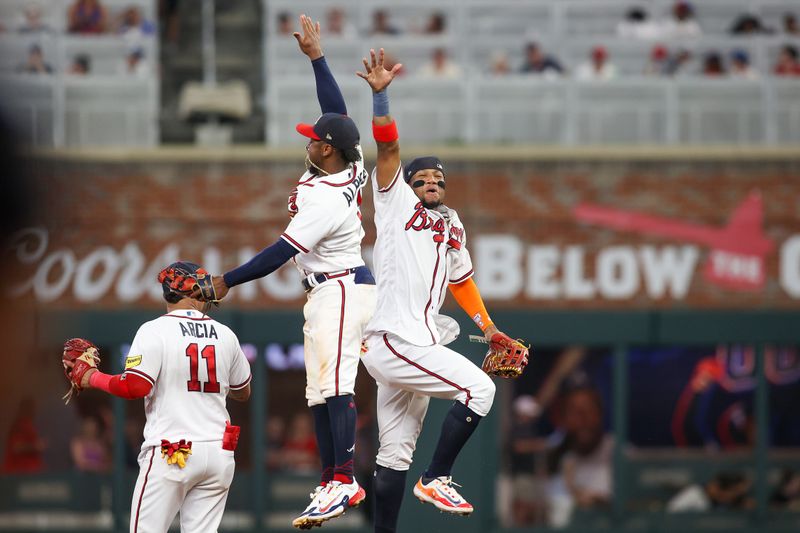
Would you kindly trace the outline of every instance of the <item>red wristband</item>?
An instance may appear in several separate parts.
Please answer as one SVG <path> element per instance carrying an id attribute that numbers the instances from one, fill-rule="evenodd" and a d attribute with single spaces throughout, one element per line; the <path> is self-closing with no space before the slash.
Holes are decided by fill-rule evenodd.
<path id="1" fill-rule="evenodd" d="M 396 141 L 399 137 L 397 129 L 396 123 L 393 119 L 391 123 L 383 125 L 378 125 L 373 120 L 372 126 L 374 139 L 378 142 L 383 142 L 383 143 Z"/>

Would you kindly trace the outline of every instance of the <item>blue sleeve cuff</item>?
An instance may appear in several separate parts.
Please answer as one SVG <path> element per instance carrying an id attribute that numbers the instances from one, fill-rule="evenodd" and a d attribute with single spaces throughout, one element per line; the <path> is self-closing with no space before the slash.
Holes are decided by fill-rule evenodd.
<path id="1" fill-rule="evenodd" d="M 275 271 L 287 261 L 299 252 L 288 243 L 282 239 L 278 239 L 276 243 L 264 249 L 246 263 L 224 274 L 223 278 L 228 287 L 232 287 L 257 279 L 264 277 Z"/>

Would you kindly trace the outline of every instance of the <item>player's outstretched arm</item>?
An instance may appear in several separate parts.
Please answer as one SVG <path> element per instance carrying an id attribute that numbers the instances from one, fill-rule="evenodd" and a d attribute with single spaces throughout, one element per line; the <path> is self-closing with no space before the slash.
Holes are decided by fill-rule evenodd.
<path id="1" fill-rule="evenodd" d="M 389 105 L 387 88 L 402 67 L 402 64 L 397 64 L 390 70 L 386 70 L 384 66 L 385 49 L 381 48 L 377 54 L 374 49 L 370 49 L 370 60 L 363 58 L 365 72 L 357 72 L 356 74 L 367 82 L 373 90 L 373 133 L 377 146 L 377 178 L 378 186 L 382 189 L 389 186 L 394 179 L 400 165 L 399 143 L 396 125 L 389 112 Z"/>
<path id="2" fill-rule="evenodd" d="M 218 301 L 223 299 L 232 287 L 269 275 L 298 253 L 298 250 L 281 238 L 272 245 L 264 249 L 247 262 L 221 276 L 215 275 L 212 280 Z M 197 289 L 189 296 L 202 301 L 204 299 L 201 289 Z"/>
<path id="3" fill-rule="evenodd" d="M 300 25 L 302 33 L 294 31 L 293 35 L 296 39 L 301 50 L 311 61 L 315 76 L 317 95 L 322 113 L 332 112 L 346 115 L 347 111 L 345 102 L 340 89 L 328 66 L 322 50 L 320 23 L 315 23 L 303 13 L 300 17 Z"/>
<path id="4" fill-rule="evenodd" d="M 459 305 L 483 332 L 487 339 L 490 339 L 493 334 L 499 332 L 489 316 L 477 286 L 472 277 L 469 278 L 459 283 L 453 283 L 449 284 L 449 289 Z"/>

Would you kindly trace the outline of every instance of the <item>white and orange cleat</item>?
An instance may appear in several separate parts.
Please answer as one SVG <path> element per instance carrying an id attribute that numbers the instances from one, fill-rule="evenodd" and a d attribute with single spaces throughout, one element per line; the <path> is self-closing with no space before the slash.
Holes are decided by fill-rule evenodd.
<path id="1" fill-rule="evenodd" d="M 424 484 L 421 477 L 414 487 L 413 492 L 416 497 L 423 503 L 431 503 L 441 511 L 461 515 L 468 515 L 474 511 L 473 506 L 464 499 L 456 490 L 453 486 L 460 486 L 453 482 L 451 477 L 447 476 L 441 476 L 431 480 L 428 484 Z"/>

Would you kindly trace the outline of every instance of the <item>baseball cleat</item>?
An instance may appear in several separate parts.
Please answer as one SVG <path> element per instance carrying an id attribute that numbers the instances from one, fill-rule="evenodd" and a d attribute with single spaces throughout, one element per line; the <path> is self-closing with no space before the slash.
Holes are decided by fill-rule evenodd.
<path id="1" fill-rule="evenodd" d="M 307 518 L 309 514 L 317 509 L 319 505 L 319 497 L 327 487 L 326 485 L 318 485 L 313 492 L 309 494 L 311 501 L 301 515 L 294 519 L 292 523 L 293 527 L 300 529 L 310 529 L 316 525 L 321 525 L 321 523 L 317 524 L 309 522 Z"/>
<path id="2" fill-rule="evenodd" d="M 447 476 L 440 476 L 425 484 L 421 477 L 414 487 L 413 492 L 416 497 L 423 503 L 431 503 L 439 510 L 445 512 L 462 515 L 467 515 L 473 512 L 473 506 L 464 499 L 456 490 L 453 486 L 460 486 L 453 482 L 451 477 Z"/>
<path id="3" fill-rule="evenodd" d="M 363 488 L 354 480 L 351 484 L 343 484 L 337 481 L 330 482 L 326 488 L 321 492 L 317 501 L 317 507 L 306 515 L 304 516 L 305 522 L 310 524 L 310 527 L 321 524 L 326 521 L 341 515 L 347 510 L 358 506 L 364 501 L 366 494 Z"/>

